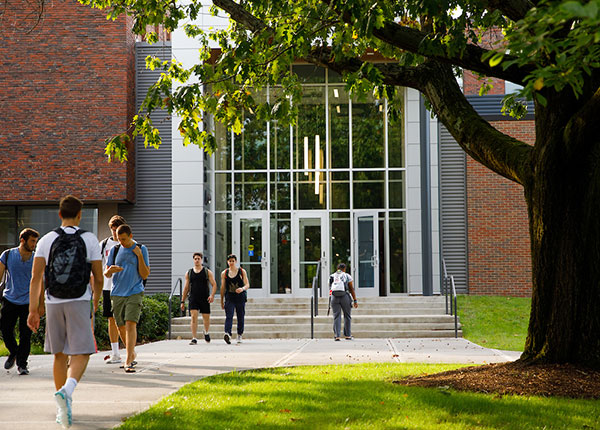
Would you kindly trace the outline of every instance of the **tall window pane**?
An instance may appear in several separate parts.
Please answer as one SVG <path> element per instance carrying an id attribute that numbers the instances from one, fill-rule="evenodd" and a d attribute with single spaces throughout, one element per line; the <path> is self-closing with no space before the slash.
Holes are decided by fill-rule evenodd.
<path id="1" fill-rule="evenodd" d="M 317 87 L 304 87 L 304 92 L 301 106 L 299 108 L 297 124 L 294 131 L 294 169 L 312 170 L 325 168 L 325 164 L 324 153 L 326 140 L 325 115 L 325 90 L 323 86 Z"/>
<path id="2" fill-rule="evenodd" d="M 270 126 L 270 165 L 271 169 L 290 169 L 290 125 L 284 125 L 277 121 L 271 121 Z M 287 99 L 282 96 L 280 88 L 275 87 L 270 90 L 270 104 L 273 106 L 278 103 L 289 103 Z"/>
<path id="3" fill-rule="evenodd" d="M 225 128 L 223 124 L 219 122 L 216 122 L 215 127 L 215 135 L 217 147 L 214 155 L 215 159 L 215 170 L 231 170 L 231 132 Z"/>
<path id="4" fill-rule="evenodd" d="M 0 253 L 7 249 L 18 245 L 17 232 L 16 212 L 14 206 L 10 206 L 6 207 L 0 207 Z"/>
<path id="5" fill-rule="evenodd" d="M 215 235 L 214 233 L 215 241 L 215 276 L 218 278 L 221 272 L 227 268 L 226 258 L 232 251 L 231 247 L 232 245 L 232 229 L 231 214 L 225 213 L 217 213 L 215 216 Z"/>
<path id="6" fill-rule="evenodd" d="M 329 100 L 330 136 L 330 166 L 333 168 L 349 168 L 349 98 L 343 86 L 336 86 L 334 87 L 329 87 L 328 94 Z"/>
<path id="7" fill-rule="evenodd" d="M 377 100 L 369 97 L 366 102 L 358 101 L 352 103 L 352 132 L 353 168 L 369 168 L 384 167 L 384 117 L 383 100 Z"/>
<path id="8" fill-rule="evenodd" d="M 232 206 L 231 201 L 231 185 L 232 175 L 229 173 L 215 173 L 215 206 L 216 210 L 231 210 Z"/>
<path id="9" fill-rule="evenodd" d="M 389 217 L 390 269 L 389 267 L 390 277 L 390 293 L 407 293 L 405 274 L 405 254 L 404 250 L 405 238 L 405 214 L 401 212 L 390 212 Z"/>
<path id="10" fill-rule="evenodd" d="M 397 118 L 390 118 L 388 125 L 388 143 L 389 167 L 405 167 L 404 160 L 404 140 L 403 115 Z"/>
<path id="11" fill-rule="evenodd" d="M 267 210 L 267 178 L 266 173 L 236 173 L 235 176 L 234 190 L 235 208 L 237 210 Z"/>
<path id="12" fill-rule="evenodd" d="M 330 186 L 331 192 L 331 202 L 330 204 L 332 209 L 350 209 L 350 189 L 349 172 L 331 172 L 331 182 Z"/>
<path id="13" fill-rule="evenodd" d="M 234 161 L 235 169 L 242 170 L 267 169 L 267 126 L 265 121 L 257 120 L 255 113 L 251 111 L 245 111 L 242 120 L 243 127 L 242 134 L 234 136 Z M 255 96 L 257 103 L 261 103 L 265 101 L 264 90 Z"/>
<path id="14" fill-rule="evenodd" d="M 284 173 L 271 173 L 270 194 L 270 208 L 273 210 L 289 210 L 291 201 L 290 198 L 291 185 L 290 178 L 290 173 L 286 172 Z"/>
<path id="15" fill-rule="evenodd" d="M 359 209 L 384 208 L 385 201 L 384 198 L 384 171 L 360 171 L 354 173 L 353 184 L 353 196 L 354 208 Z"/>
<path id="16" fill-rule="evenodd" d="M 291 261 L 291 219 L 289 213 L 279 213 L 277 214 L 271 214 L 270 227 L 270 236 L 271 244 L 270 249 L 271 255 L 270 268 L 271 272 L 270 281 L 271 283 L 270 290 L 272 294 L 291 294 L 291 278 L 292 274 Z"/>
<path id="17" fill-rule="evenodd" d="M 389 171 L 389 204 L 390 208 L 405 208 L 404 177 L 404 171 Z"/>
<path id="18" fill-rule="evenodd" d="M 312 171 L 309 176 L 305 176 L 304 173 L 300 172 L 295 173 L 294 204 L 294 209 L 326 209 L 326 195 L 325 172 L 321 171 L 313 172 Z"/>
<path id="19" fill-rule="evenodd" d="M 349 213 L 331 213 L 330 224 L 331 235 L 330 246 L 331 263 L 329 271 L 334 273 L 339 263 L 343 263 L 347 265 L 346 272 L 351 274 L 351 243 L 350 236 L 351 222 Z"/>

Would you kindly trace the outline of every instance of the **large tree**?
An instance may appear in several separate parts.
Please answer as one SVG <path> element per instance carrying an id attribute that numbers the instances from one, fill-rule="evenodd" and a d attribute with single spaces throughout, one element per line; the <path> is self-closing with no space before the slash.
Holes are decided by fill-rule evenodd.
<path id="1" fill-rule="evenodd" d="M 355 96 L 368 91 L 389 99 L 392 109 L 402 86 L 421 91 L 433 111 L 468 155 L 498 174 L 522 185 L 528 209 L 532 260 L 532 305 L 528 335 L 522 361 L 537 363 L 575 363 L 600 367 L 600 129 L 600 1 L 506 0 L 413 0 L 401 1 L 379 0 L 213 0 L 213 5 L 230 15 L 230 28 L 210 34 L 191 24 L 184 25 L 188 36 L 197 38 L 203 46 L 196 66 L 187 70 L 175 63 L 148 62 L 153 67 L 164 67 L 166 72 L 149 94 L 144 105 L 146 112 L 163 107 L 181 118 L 179 129 L 186 142 L 214 149 L 214 137 L 200 125 L 208 114 L 239 132 L 242 109 L 255 109 L 258 116 L 282 121 L 294 118 L 302 88 L 288 66 L 299 59 L 339 72 Z M 500 132 L 480 117 L 466 99 L 457 82 L 457 75 L 466 69 L 481 76 L 506 80 L 524 86 L 519 96 L 535 101 L 536 141 L 532 146 Z M 141 34 L 151 25 L 163 24 L 169 31 L 199 16 L 200 0 L 178 3 L 171 0 L 81 0 L 95 7 L 109 8 L 112 15 L 128 12 L 135 20 L 134 31 Z M 148 145 L 161 143 L 148 116 L 140 114 L 133 123 L 133 134 L 143 134 Z M 276 83 L 282 87 L 281 98 L 257 105 L 253 97 L 254 91 Z M 523 115 L 523 105 L 513 96 L 505 100 L 506 111 L 516 116 Z M 121 136 L 111 140 L 106 151 L 122 155 L 125 139 Z M 364 60 L 374 51 L 388 61 L 375 63 Z M 197 78 L 194 85 L 187 81 L 192 74 Z M 218 45 L 220 52 L 216 55 L 210 47 Z"/>

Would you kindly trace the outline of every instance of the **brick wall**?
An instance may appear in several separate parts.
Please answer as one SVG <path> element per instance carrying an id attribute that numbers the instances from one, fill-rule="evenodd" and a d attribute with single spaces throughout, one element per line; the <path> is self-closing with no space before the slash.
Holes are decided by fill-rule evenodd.
<path id="1" fill-rule="evenodd" d="M 467 156 L 468 233 L 469 293 L 479 295 L 531 296 L 531 264 L 527 209 L 524 201 L 523 187 L 498 175 Z M 490 123 L 497 129 L 527 143 L 533 144 L 535 139 L 534 121 L 498 121 Z"/>
<path id="2" fill-rule="evenodd" d="M 73 0 L 45 2 L 45 10 L 40 22 L 36 24 L 34 2 L 23 0 L 8 0 L 0 34 L 0 155 L 1 159 L 0 182 L 2 189 L 0 203 L 19 202 L 54 202 L 67 193 L 71 193 L 87 201 L 132 201 L 134 197 L 133 163 L 108 163 L 104 151 L 104 140 L 108 137 L 126 130 L 134 110 L 134 39 L 129 30 L 130 22 L 125 16 L 113 21 L 107 20 L 105 13 L 82 5 Z"/>

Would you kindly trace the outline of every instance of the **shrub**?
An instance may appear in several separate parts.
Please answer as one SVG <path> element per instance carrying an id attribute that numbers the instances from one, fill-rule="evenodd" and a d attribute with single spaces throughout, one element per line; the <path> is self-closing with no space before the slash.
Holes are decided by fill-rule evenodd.
<path id="1" fill-rule="evenodd" d="M 168 312 L 168 305 L 163 301 L 152 296 L 144 296 L 142 304 L 142 310 L 137 329 L 138 342 L 150 342 L 164 339 L 168 330 L 169 317 Z"/>

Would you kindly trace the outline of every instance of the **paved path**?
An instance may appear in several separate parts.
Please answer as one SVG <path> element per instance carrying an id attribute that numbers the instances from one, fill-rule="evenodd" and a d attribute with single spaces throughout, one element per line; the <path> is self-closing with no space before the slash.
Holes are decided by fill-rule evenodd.
<path id="1" fill-rule="evenodd" d="M 240 344 L 227 345 L 219 338 L 209 344 L 201 343 L 191 347 L 186 340 L 164 341 L 137 347 L 138 359 L 137 374 L 126 374 L 117 366 L 103 363 L 104 352 L 93 355 L 83 379 L 74 394 L 73 409 L 74 422 L 71 429 L 107 429 L 117 425 L 125 418 L 146 409 L 162 397 L 175 391 L 185 384 L 203 377 L 235 370 L 281 366 L 381 362 L 481 363 L 503 362 L 518 359 L 519 353 L 486 349 L 463 339 L 357 339 L 353 341 L 313 340 L 306 339 L 290 340 L 246 340 Z M 30 375 L 19 376 L 14 367 L 11 371 L 0 370 L 0 429 L 37 430 L 62 428 L 55 423 L 56 408 L 53 397 L 54 389 L 52 378 L 52 355 L 30 357 Z M 0 361 L 4 364 L 5 356 Z"/>

